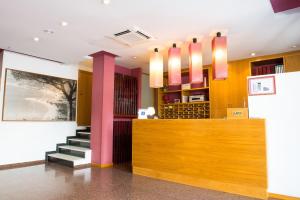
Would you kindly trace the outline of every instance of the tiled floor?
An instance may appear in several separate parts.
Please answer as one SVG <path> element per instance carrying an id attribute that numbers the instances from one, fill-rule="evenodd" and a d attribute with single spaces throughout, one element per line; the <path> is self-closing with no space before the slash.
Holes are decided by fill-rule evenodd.
<path id="1" fill-rule="evenodd" d="M 133 175 L 128 171 L 123 168 L 109 168 L 105 169 L 89 168 L 74 170 L 70 168 L 50 163 L 50 164 L 7 170 L 0 170 L 0 200 L 97 200 L 158 200 L 250 200 L 251 198 L 244 197 L 187 186 L 163 181 L 156 180 L 140 176 Z"/>

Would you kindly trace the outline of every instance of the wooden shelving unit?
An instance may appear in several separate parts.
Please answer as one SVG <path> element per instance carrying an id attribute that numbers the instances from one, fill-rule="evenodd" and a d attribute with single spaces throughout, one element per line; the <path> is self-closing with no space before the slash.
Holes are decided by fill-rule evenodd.
<path id="1" fill-rule="evenodd" d="M 181 91 L 191 91 L 202 90 L 209 89 L 209 87 L 203 87 L 199 88 L 194 88 L 183 90 Z"/>
<path id="2" fill-rule="evenodd" d="M 205 67 L 203 71 L 206 82 L 201 84 L 192 84 L 190 89 L 186 89 L 182 90 L 180 86 L 165 87 L 165 89 L 158 89 L 158 114 L 160 118 L 165 119 L 195 119 L 210 118 L 210 96 L 209 89 L 210 91 L 209 69 Z M 196 95 L 204 95 L 205 97 L 204 101 L 182 103 L 183 96 L 193 96 Z M 188 83 L 189 77 L 188 69 L 184 69 L 182 72 L 182 83 Z M 165 73 L 164 80 L 165 86 L 168 80 L 167 73 Z M 179 102 L 175 102 L 176 99 L 181 101 Z"/>
<path id="3" fill-rule="evenodd" d="M 167 91 L 163 91 L 162 93 L 172 93 L 181 92 L 183 90 L 171 90 Z"/>
<path id="4" fill-rule="evenodd" d="M 271 74 L 284 73 L 285 69 L 284 64 L 284 59 L 283 57 L 279 57 L 279 58 L 268 59 L 264 60 L 254 61 L 250 63 L 251 65 L 251 75 L 254 76 Z"/>

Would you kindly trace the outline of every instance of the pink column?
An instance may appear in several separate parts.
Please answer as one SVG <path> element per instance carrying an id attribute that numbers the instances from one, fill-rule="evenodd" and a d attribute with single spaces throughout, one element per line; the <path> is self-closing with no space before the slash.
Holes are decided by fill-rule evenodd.
<path id="1" fill-rule="evenodd" d="M 92 165 L 99 167 L 107 167 L 112 166 L 113 146 L 113 119 L 114 85 L 115 59 L 116 55 L 107 52 L 101 51 L 91 55 L 93 58 L 93 74 L 92 93 L 91 126 L 91 138 L 92 160 Z"/>

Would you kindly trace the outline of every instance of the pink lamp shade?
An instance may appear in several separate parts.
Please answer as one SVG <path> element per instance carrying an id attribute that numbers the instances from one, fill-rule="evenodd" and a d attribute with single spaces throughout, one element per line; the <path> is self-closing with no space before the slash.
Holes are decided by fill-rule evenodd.
<path id="1" fill-rule="evenodd" d="M 216 80 L 222 80 L 227 79 L 228 75 L 228 71 L 227 54 L 227 39 L 225 36 L 221 36 L 221 34 L 222 33 L 218 32 L 216 37 L 213 38 L 212 43 L 212 61 L 213 79 Z"/>
<path id="2" fill-rule="evenodd" d="M 192 43 L 189 44 L 189 77 L 190 83 L 202 83 L 203 81 L 203 70 L 202 53 L 202 47 L 201 43 L 197 43 L 197 39 L 195 38 L 194 38 Z"/>
<path id="3" fill-rule="evenodd" d="M 150 87 L 153 88 L 159 88 L 163 87 L 163 58 L 161 54 L 159 53 L 157 48 L 155 48 L 154 52 L 151 54 L 150 59 L 150 65 L 149 69 L 150 75 L 149 81 L 150 79 Z"/>
<path id="4" fill-rule="evenodd" d="M 180 85 L 181 83 L 181 53 L 180 48 L 176 48 L 176 44 L 173 44 L 173 47 L 169 49 L 168 54 L 168 84 L 172 86 L 173 85 Z"/>

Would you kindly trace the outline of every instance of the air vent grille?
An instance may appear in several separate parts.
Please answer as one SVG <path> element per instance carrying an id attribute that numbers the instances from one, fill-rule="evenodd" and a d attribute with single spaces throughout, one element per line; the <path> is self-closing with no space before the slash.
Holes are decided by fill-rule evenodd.
<path id="1" fill-rule="evenodd" d="M 124 31 L 114 34 L 115 36 L 119 36 L 132 32 L 129 30 L 125 30 L 127 31 Z"/>
<path id="2" fill-rule="evenodd" d="M 150 36 L 147 35 L 139 31 L 136 31 L 136 33 L 146 38 L 146 39 L 150 39 Z"/>
<path id="3" fill-rule="evenodd" d="M 118 42 L 123 44 L 127 46 L 132 46 L 147 42 L 150 40 L 153 40 L 153 37 L 147 33 L 139 29 L 135 28 L 133 29 L 129 29 L 113 34 L 113 37 L 109 37 L 111 38 Z"/>

